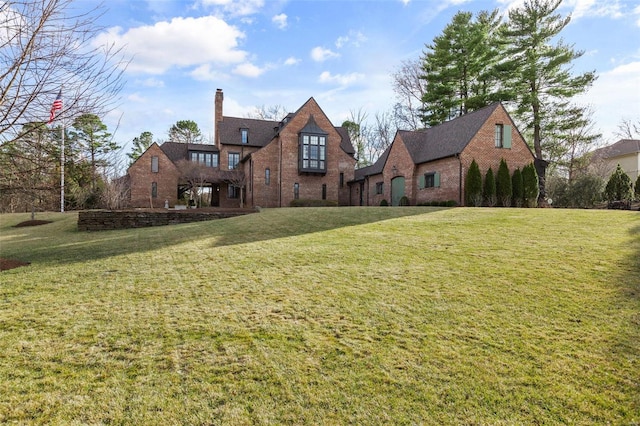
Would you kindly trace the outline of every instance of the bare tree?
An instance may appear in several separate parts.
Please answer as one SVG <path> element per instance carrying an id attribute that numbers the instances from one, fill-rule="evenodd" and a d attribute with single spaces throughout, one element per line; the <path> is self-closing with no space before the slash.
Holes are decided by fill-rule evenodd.
<path id="1" fill-rule="evenodd" d="M 635 120 L 623 118 L 618 126 L 618 131 L 614 134 L 622 139 L 640 139 L 640 118 Z"/>
<path id="2" fill-rule="evenodd" d="M 200 163 L 187 160 L 179 160 L 176 164 L 181 174 L 182 179 L 186 181 L 190 195 L 190 199 L 194 200 L 197 206 L 201 207 L 205 204 L 210 204 L 203 199 L 204 189 L 208 182 L 212 181 L 214 171 L 212 168 Z"/>
<path id="3" fill-rule="evenodd" d="M 406 60 L 402 62 L 400 67 L 392 74 L 393 84 L 393 89 L 396 94 L 397 102 L 394 107 L 394 116 L 398 127 L 407 130 L 415 130 L 420 129 L 423 125 L 421 119 L 421 109 L 423 104 L 422 100 L 426 91 L 426 86 L 425 82 L 421 77 L 423 73 L 422 68 L 422 63 L 420 57 L 412 60 Z"/>
<path id="4" fill-rule="evenodd" d="M 55 116 L 66 121 L 83 113 L 90 112 L 101 115 L 113 108 L 122 87 L 122 74 L 126 65 L 121 50 L 113 45 L 95 45 L 96 36 L 104 29 L 96 21 L 105 10 L 99 6 L 88 11 L 82 11 L 77 8 L 78 3 L 71 0 L 14 0 L 0 2 L 0 19 L 2 23 L 0 30 L 0 146 L 24 136 L 20 130 L 25 123 L 41 122 L 43 126 L 57 94 L 62 92 L 62 107 Z"/>
<path id="5" fill-rule="evenodd" d="M 274 121 L 280 121 L 286 116 L 288 112 L 287 108 L 283 106 L 278 104 L 279 105 L 273 105 L 267 106 L 263 105 L 255 107 L 253 111 L 247 114 L 247 118 Z"/>

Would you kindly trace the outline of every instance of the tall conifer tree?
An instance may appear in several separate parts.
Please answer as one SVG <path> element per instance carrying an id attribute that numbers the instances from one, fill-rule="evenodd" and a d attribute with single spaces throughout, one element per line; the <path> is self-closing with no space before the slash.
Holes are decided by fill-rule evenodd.
<path id="1" fill-rule="evenodd" d="M 570 73 L 571 62 L 582 56 L 584 52 L 575 50 L 573 46 L 565 44 L 558 36 L 571 20 L 570 16 L 563 17 L 556 12 L 562 0 L 526 0 L 522 6 L 509 12 L 509 21 L 503 32 L 503 38 L 507 45 L 506 56 L 507 60 L 501 64 L 501 70 L 511 77 L 506 83 L 512 95 L 516 100 L 516 116 L 527 128 L 522 131 L 529 131 L 533 136 L 533 147 L 538 166 L 540 197 L 544 198 L 544 163 L 543 142 L 547 134 L 562 126 L 563 115 L 562 110 L 568 107 L 571 98 L 587 90 L 596 78 L 595 72 L 586 72 L 575 76 Z"/>

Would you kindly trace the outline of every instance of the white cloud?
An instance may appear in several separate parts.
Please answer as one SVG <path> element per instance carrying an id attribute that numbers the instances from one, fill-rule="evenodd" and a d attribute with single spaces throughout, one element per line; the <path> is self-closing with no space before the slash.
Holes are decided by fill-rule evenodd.
<path id="1" fill-rule="evenodd" d="M 361 43 L 365 42 L 368 38 L 358 31 L 351 30 L 348 35 L 339 37 L 335 43 L 336 47 L 339 49 L 343 47 L 348 44 L 354 45 L 352 46 L 356 47 L 360 47 Z"/>
<path id="2" fill-rule="evenodd" d="M 319 62 L 323 62 L 329 59 L 339 57 L 339 54 L 328 49 L 319 46 L 311 49 L 311 57 L 314 61 Z"/>
<path id="3" fill-rule="evenodd" d="M 188 74 L 196 80 L 201 81 L 214 81 L 225 78 L 227 77 L 224 74 L 216 70 L 212 69 L 210 64 L 204 64 L 197 67 L 192 71 Z"/>
<path id="4" fill-rule="evenodd" d="M 145 87 L 160 88 L 166 87 L 164 81 L 153 77 L 140 81 L 137 81 L 138 84 L 140 84 Z"/>
<path id="5" fill-rule="evenodd" d="M 286 28 L 288 24 L 287 19 L 287 15 L 283 13 L 282 14 L 276 15 L 272 18 L 272 22 L 280 29 L 282 30 Z"/>
<path id="6" fill-rule="evenodd" d="M 220 9 L 220 10 L 233 16 L 243 16 L 255 14 L 264 6 L 264 0 L 244 0 L 240 1 L 228 0 L 200 0 L 199 3 L 205 7 L 215 7 Z"/>
<path id="7" fill-rule="evenodd" d="M 234 68 L 233 72 L 238 75 L 254 78 L 260 76 L 265 70 L 258 67 L 250 63 L 243 63 Z"/>
<path id="8" fill-rule="evenodd" d="M 347 86 L 355 82 L 364 78 L 364 74 L 354 72 L 346 75 L 340 74 L 333 75 L 328 71 L 324 71 L 319 77 L 319 83 L 337 84 L 341 86 Z"/>
<path id="9" fill-rule="evenodd" d="M 138 93 L 136 92 L 137 93 L 133 93 L 127 96 L 127 100 L 133 102 L 140 103 L 142 103 L 146 102 L 146 99 Z"/>
<path id="10" fill-rule="evenodd" d="M 284 65 L 288 66 L 292 66 L 297 64 L 301 62 L 300 59 L 294 57 L 290 57 L 285 60 Z"/>
<path id="11" fill-rule="evenodd" d="M 640 91 L 640 60 L 619 66 L 609 71 L 602 72 L 589 91 L 578 98 L 579 102 L 593 106 L 595 126 L 603 133 L 603 138 L 608 142 L 613 142 L 615 138 L 614 134 L 621 121 L 625 118 L 635 120 L 640 118 L 640 101 L 637 95 Z"/>
<path id="12" fill-rule="evenodd" d="M 238 49 L 238 41 L 244 37 L 244 33 L 215 16 L 206 16 L 199 18 L 173 18 L 170 22 L 164 21 L 152 25 L 148 25 L 132 28 L 125 32 L 119 27 L 114 27 L 98 36 L 95 41 L 95 45 L 106 45 L 113 43 L 126 48 L 126 53 L 133 57 L 126 71 L 160 74 L 172 67 L 185 67 L 207 63 L 231 64 L 243 62 L 246 57 L 247 53 Z"/>

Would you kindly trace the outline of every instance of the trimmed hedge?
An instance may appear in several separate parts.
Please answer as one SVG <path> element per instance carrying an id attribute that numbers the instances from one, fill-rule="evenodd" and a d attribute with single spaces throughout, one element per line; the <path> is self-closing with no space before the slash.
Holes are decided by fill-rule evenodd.
<path id="1" fill-rule="evenodd" d="M 448 200 L 444 201 L 432 201 L 422 202 L 415 205 L 419 206 L 423 206 L 440 207 L 457 207 L 458 203 L 454 200 Z"/>

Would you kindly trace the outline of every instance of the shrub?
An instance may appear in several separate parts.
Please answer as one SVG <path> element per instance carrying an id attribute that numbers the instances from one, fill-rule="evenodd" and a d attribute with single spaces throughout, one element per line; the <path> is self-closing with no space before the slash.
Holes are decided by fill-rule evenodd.
<path id="1" fill-rule="evenodd" d="M 399 202 L 400 207 L 401 206 L 408 206 L 410 205 L 410 201 L 408 197 L 406 196 L 402 196 Z"/>
<path id="2" fill-rule="evenodd" d="M 380 206 L 387 206 L 389 205 L 387 200 L 386 199 L 382 199 L 380 203 Z"/>
<path id="3" fill-rule="evenodd" d="M 496 179 L 496 197 L 498 201 L 502 207 L 511 207 L 512 190 L 512 186 L 511 175 L 507 164 L 505 160 L 501 159 Z"/>
<path id="4" fill-rule="evenodd" d="M 553 200 L 553 205 L 557 207 L 584 208 L 592 208 L 602 201 L 602 194 L 604 186 L 604 182 L 602 178 L 596 175 L 588 174 L 579 176 L 569 184 L 566 179 L 557 177 L 547 179 L 547 185 L 548 193 Z"/>
<path id="5" fill-rule="evenodd" d="M 638 201 L 640 201 L 640 174 L 639 174 L 634 187 L 635 199 Z"/>
<path id="6" fill-rule="evenodd" d="M 537 206 L 538 199 L 539 193 L 539 189 L 538 176 L 534 164 L 530 163 L 524 167 L 522 171 L 523 181 L 524 202 L 524 206 L 532 208 Z"/>
<path id="7" fill-rule="evenodd" d="M 482 176 L 478 165 L 474 159 L 471 164 L 465 178 L 465 206 L 471 206 L 478 207 L 482 205 Z"/>
<path id="8" fill-rule="evenodd" d="M 616 170 L 614 171 L 606 185 L 604 193 L 605 199 L 610 202 L 617 201 L 625 201 L 633 199 L 632 190 L 632 183 L 630 178 L 624 171 L 618 163 Z"/>
<path id="9" fill-rule="evenodd" d="M 493 172 L 490 167 L 486 173 L 483 188 L 483 194 L 484 200 L 487 206 L 491 207 L 495 206 L 497 202 L 496 195 L 496 184 Z"/>
<path id="10" fill-rule="evenodd" d="M 512 176 L 512 202 L 513 206 L 518 207 L 522 207 L 524 203 L 524 185 L 523 180 L 522 173 L 518 167 L 514 172 Z"/>
<path id="11" fill-rule="evenodd" d="M 304 199 L 295 199 L 290 202 L 290 207 L 337 207 L 338 205 L 337 201 L 329 200 Z"/>

